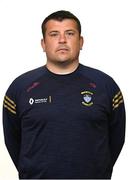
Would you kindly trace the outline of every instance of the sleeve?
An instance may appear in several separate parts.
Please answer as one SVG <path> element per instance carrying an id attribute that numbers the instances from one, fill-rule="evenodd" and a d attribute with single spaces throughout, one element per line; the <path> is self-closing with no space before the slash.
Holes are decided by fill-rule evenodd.
<path id="1" fill-rule="evenodd" d="M 8 89 L 8 90 L 4 98 L 3 105 L 3 126 L 4 134 L 5 144 L 12 159 L 17 169 L 18 169 L 18 164 L 20 148 L 20 140 L 21 142 L 20 133 L 20 123 L 18 118 L 17 109 L 17 105 L 16 100 L 14 87 L 13 89 L 12 86 Z"/>
<path id="2" fill-rule="evenodd" d="M 111 108 L 111 113 L 109 121 L 109 135 L 110 149 L 112 161 L 112 165 L 114 165 L 120 153 L 124 143 L 125 139 L 125 120 L 126 122 L 125 113 L 125 109 L 123 96 L 121 91 L 118 86 L 112 78 L 111 84 L 108 89 L 109 89 Z"/>

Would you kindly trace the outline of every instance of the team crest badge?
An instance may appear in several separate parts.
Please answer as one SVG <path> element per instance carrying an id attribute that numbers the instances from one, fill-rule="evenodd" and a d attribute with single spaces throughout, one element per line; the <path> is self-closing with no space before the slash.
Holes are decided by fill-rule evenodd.
<path id="1" fill-rule="evenodd" d="M 90 106 L 94 104 L 93 103 L 92 99 L 93 93 L 89 91 L 84 91 L 80 93 L 83 95 L 83 99 L 82 104 L 86 106 Z"/>

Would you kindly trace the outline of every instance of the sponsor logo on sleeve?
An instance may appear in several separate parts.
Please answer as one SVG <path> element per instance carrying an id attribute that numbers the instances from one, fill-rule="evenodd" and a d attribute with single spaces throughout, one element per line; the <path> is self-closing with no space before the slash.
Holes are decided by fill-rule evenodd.
<path id="1" fill-rule="evenodd" d="M 36 99 L 31 97 L 29 100 L 29 104 L 31 105 L 36 104 L 51 103 L 52 101 L 52 97 L 50 96 L 42 98 L 40 98 Z"/>

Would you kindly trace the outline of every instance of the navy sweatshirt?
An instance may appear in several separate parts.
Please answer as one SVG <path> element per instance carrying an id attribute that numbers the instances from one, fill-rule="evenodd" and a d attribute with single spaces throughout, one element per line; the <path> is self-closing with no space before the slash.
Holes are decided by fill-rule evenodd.
<path id="1" fill-rule="evenodd" d="M 4 129 L 5 143 L 12 159 L 19 173 L 19 178 L 24 179 L 106 179 L 110 179 L 115 161 L 116 161 L 124 143 L 125 131 L 125 111 L 122 93 L 117 85 L 111 77 L 98 70 L 80 64 L 74 72 L 64 75 L 55 74 L 51 72 L 44 66 L 28 72 L 15 79 L 8 89 L 5 96 L 3 106 L 3 125 Z"/>

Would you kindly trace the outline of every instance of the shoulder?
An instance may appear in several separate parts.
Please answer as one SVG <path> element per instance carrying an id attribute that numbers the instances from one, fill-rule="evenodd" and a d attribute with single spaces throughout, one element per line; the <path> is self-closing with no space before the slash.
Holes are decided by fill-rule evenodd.
<path id="1" fill-rule="evenodd" d="M 35 69 L 29 71 L 22 74 L 15 79 L 14 80 L 10 85 L 7 91 L 7 93 L 16 93 L 21 91 L 25 88 L 30 84 L 33 82 L 34 82 L 41 77 L 44 73 L 44 68 L 43 68 L 44 66 L 40 67 L 39 67 Z"/>
<path id="2" fill-rule="evenodd" d="M 109 75 L 102 71 L 91 67 L 86 66 L 81 64 L 81 71 L 80 71 L 82 75 L 83 75 L 90 79 L 96 83 L 101 84 L 99 85 L 104 84 L 105 86 L 108 82 L 109 85 L 114 83 L 115 85 L 115 82 L 113 78 Z"/>
<path id="3" fill-rule="evenodd" d="M 81 73 L 84 77 L 85 76 L 90 79 L 94 82 L 101 88 L 102 88 L 107 92 L 110 94 L 115 94 L 120 91 L 119 87 L 113 78 L 114 77 L 112 77 L 109 75 L 100 70 L 93 68 L 87 66 L 81 65 Z"/>
<path id="4" fill-rule="evenodd" d="M 104 81 L 108 80 L 109 81 L 113 81 L 113 78 L 104 72 L 100 70 L 90 67 L 86 66 L 81 64 L 81 73 L 85 76 L 93 80 L 94 81 L 102 81 L 100 80 Z"/>

